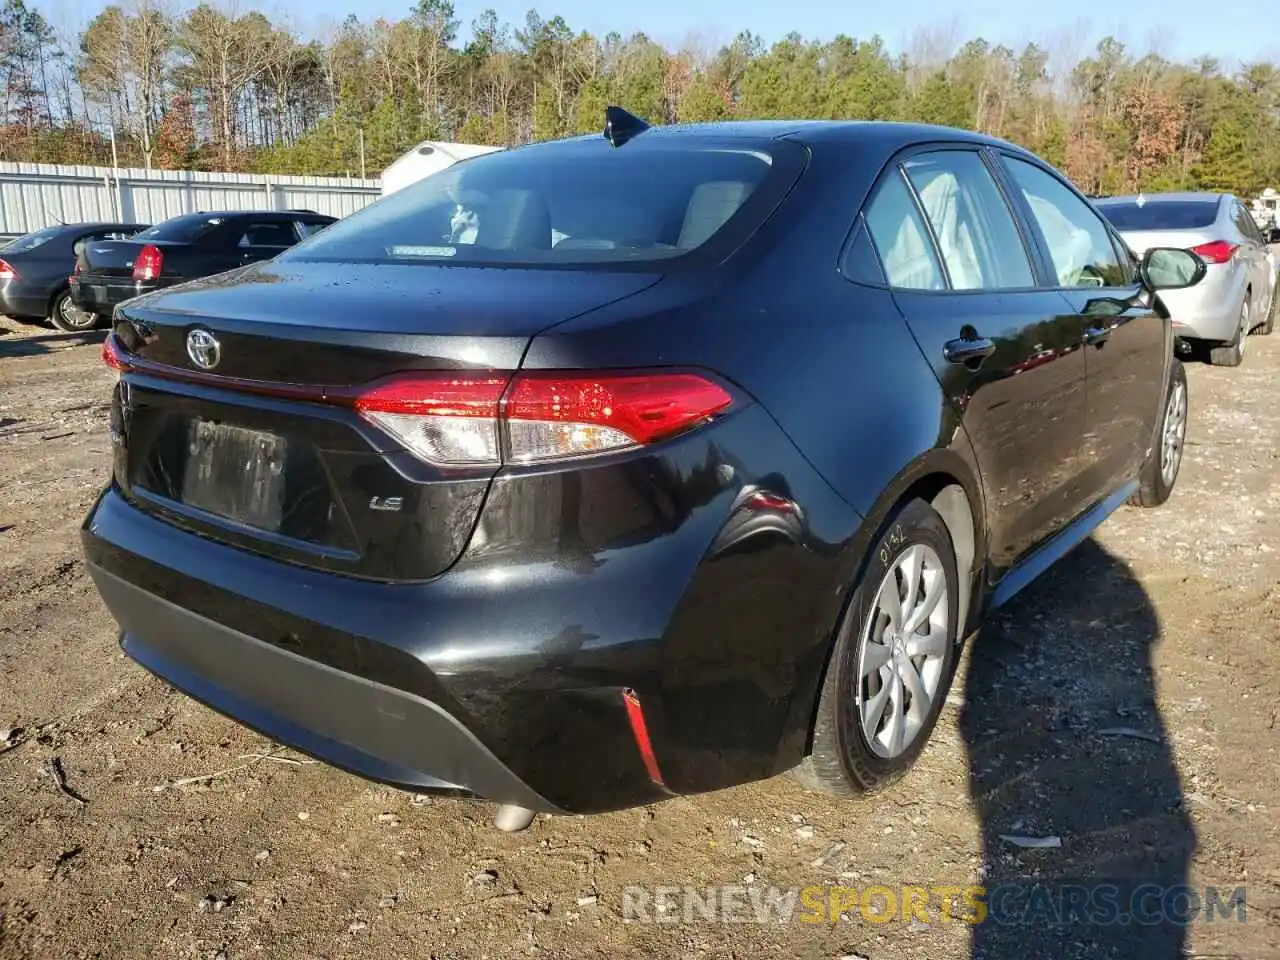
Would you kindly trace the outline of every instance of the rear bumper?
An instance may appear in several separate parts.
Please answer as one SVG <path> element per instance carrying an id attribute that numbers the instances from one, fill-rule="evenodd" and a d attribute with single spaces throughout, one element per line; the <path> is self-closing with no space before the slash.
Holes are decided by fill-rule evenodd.
<path id="1" fill-rule="evenodd" d="M 494 480 L 470 547 L 450 571 L 426 582 L 386 582 L 320 572 L 196 535 L 145 512 L 112 486 L 85 520 L 82 539 L 91 574 L 122 629 L 124 651 L 154 673 L 207 704 L 284 743 L 363 776 L 413 789 L 465 793 L 537 809 L 582 813 L 617 809 L 768 777 L 796 765 L 806 749 L 814 702 L 850 570 L 840 547 L 861 531 L 861 518 L 818 477 L 762 409 L 753 407 L 643 458 L 621 458 L 584 479 L 579 472 L 514 474 Z M 761 523 L 746 494 L 762 481 L 803 507 L 785 523 Z M 651 776 L 623 696 L 625 689 L 638 695 L 660 774 Z"/>
<path id="2" fill-rule="evenodd" d="M 0 281 L 0 315 L 16 317 L 42 317 L 47 314 L 51 292 L 34 289 L 20 279 L 16 281 Z"/>
<path id="3" fill-rule="evenodd" d="M 1170 312 L 1174 334 L 1181 337 L 1211 341 L 1228 342 L 1234 339 L 1240 320 L 1240 313 L 1245 284 L 1243 273 L 1231 265 L 1209 265 L 1206 276 L 1197 286 L 1182 290 L 1164 291 L 1159 295 Z"/>
<path id="4" fill-rule="evenodd" d="M 167 284 L 156 282 L 139 282 L 86 275 L 72 277 L 70 281 L 70 291 L 73 302 L 82 309 L 101 315 L 110 315 L 116 306 L 135 297 L 151 292 Z"/>
<path id="5" fill-rule="evenodd" d="M 89 570 L 99 592 L 121 626 L 121 644 L 126 653 L 145 668 L 197 700 L 281 742 L 366 777 L 420 791 L 483 795 L 544 812 L 558 809 L 523 783 L 457 720 L 431 701 L 327 666 L 226 627 L 133 585 L 94 564 Z"/>

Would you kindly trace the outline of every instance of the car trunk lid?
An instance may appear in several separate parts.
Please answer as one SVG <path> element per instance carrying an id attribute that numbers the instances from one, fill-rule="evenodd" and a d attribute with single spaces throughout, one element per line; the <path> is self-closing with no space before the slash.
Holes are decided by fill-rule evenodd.
<path id="1" fill-rule="evenodd" d="M 657 282 L 658 276 L 633 272 L 563 271 L 402 265 L 318 264 L 290 261 L 250 268 L 139 298 L 120 310 L 111 344 L 126 367 L 113 408 L 116 483 L 142 508 L 200 534 L 305 565 L 379 579 L 412 580 L 436 576 L 456 560 L 468 539 L 496 466 L 437 466 L 415 456 L 392 435 L 354 409 L 365 387 L 395 374 L 450 371 L 458 377 L 505 377 L 518 368 L 529 339 L 541 329 L 636 293 Z"/>
<path id="2" fill-rule="evenodd" d="M 1172 248 L 1187 249 L 1222 239 L 1211 229 L 1197 229 L 1193 230 L 1159 230 L 1123 231 L 1122 236 L 1134 253 L 1140 258 L 1150 249 L 1168 247 Z"/>
<path id="3" fill-rule="evenodd" d="M 146 247 L 153 246 L 167 257 L 186 248 L 186 244 L 160 240 L 145 242 L 133 240 L 83 242 L 77 246 L 76 256 L 80 275 L 133 279 L 135 263 Z"/>

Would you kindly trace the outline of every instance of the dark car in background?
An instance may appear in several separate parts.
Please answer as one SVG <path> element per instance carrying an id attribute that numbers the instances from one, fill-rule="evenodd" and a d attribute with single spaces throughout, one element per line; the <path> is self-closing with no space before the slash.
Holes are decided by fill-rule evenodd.
<path id="1" fill-rule="evenodd" d="M 83 330 L 93 326 L 95 317 L 74 305 L 69 294 L 69 279 L 75 269 L 77 248 L 82 244 L 126 239 L 145 229 L 145 225 L 113 223 L 57 224 L 25 235 L 0 248 L 0 314 L 24 320 L 35 319 L 46 320 L 65 332 Z"/>
<path id="2" fill-rule="evenodd" d="M 97 316 L 108 316 L 116 305 L 136 296 L 190 280 L 213 275 L 275 257 L 309 235 L 335 222 L 335 218 L 306 211 L 238 211 L 230 212 L 205 212 L 175 217 L 147 229 L 128 240 L 82 244 L 70 286 L 73 302 L 81 309 Z"/>
<path id="3" fill-rule="evenodd" d="M 538 811 L 602 811 L 725 787 L 797 768 L 804 782 L 846 797 L 891 781 L 915 762 L 936 723 L 965 637 L 1124 503 L 1162 504 L 1176 482 L 1186 427 L 1187 383 L 1157 291 L 1194 285 L 1206 267 L 1187 250 L 1150 249 L 1136 262 L 1098 212 L 1060 174 L 1023 149 L 967 131 L 888 123 L 749 122 L 653 129 L 613 110 L 606 135 L 532 145 L 475 158 L 409 186 L 262 265 L 136 299 L 118 309 L 103 357 L 120 375 L 112 400 L 113 478 L 83 525 L 87 565 L 132 658 L 183 691 L 276 739 L 380 782 L 502 801 L 498 825 L 518 829 Z"/>

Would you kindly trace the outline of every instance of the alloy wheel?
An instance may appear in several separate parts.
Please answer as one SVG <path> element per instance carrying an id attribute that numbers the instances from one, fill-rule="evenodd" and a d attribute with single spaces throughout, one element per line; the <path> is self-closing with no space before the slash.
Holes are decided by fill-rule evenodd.
<path id="1" fill-rule="evenodd" d="M 941 684 L 950 631 L 946 573 L 939 556 L 929 545 L 913 544 L 899 556 L 881 581 L 860 639 L 857 682 L 859 715 L 867 744 L 876 755 L 890 760 L 899 756 L 911 745 L 926 723 Z"/>
<path id="2" fill-rule="evenodd" d="M 1161 459 L 1161 475 L 1166 486 L 1171 486 L 1176 478 L 1183 452 L 1187 423 L 1187 408 L 1186 389 L 1184 383 L 1176 382 L 1171 389 L 1165 413 L 1162 434 Z"/>
<path id="3" fill-rule="evenodd" d="M 95 316 L 91 312 L 83 310 L 77 307 L 70 297 L 64 295 L 58 305 L 58 312 L 61 319 L 66 326 L 77 330 L 90 328 L 95 323 Z"/>

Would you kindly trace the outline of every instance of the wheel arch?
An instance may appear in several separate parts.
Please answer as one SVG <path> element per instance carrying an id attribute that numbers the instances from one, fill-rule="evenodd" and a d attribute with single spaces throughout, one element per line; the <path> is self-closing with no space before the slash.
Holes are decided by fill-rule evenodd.
<path id="1" fill-rule="evenodd" d="M 871 530 L 862 549 L 859 563 L 848 582 L 851 588 L 857 583 L 873 548 L 891 517 L 904 504 L 913 499 L 922 499 L 940 514 L 950 533 L 957 560 L 957 574 L 960 581 L 958 638 L 964 639 L 970 631 L 976 611 L 974 602 L 986 563 L 988 535 L 984 495 L 979 475 L 968 459 L 951 449 L 935 449 L 915 460 L 899 473 L 867 512 L 865 527 Z"/>
<path id="2" fill-rule="evenodd" d="M 68 291 L 70 287 L 69 279 L 65 279 L 58 282 L 52 289 L 46 298 L 46 315 L 52 312 L 54 305 L 61 294 Z"/>
<path id="3" fill-rule="evenodd" d="M 797 764 L 810 751 L 821 696 L 838 632 L 875 547 L 901 505 L 920 498 L 940 514 L 950 534 L 957 561 L 958 594 L 957 639 L 961 641 L 969 636 L 981 615 L 982 585 L 986 567 L 988 537 L 984 494 L 977 471 L 965 457 L 950 448 L 935 448 L 903 467 L 864 515 L 864 522 L 846 549 L 846 562 L 840 565 L 840 597 L 835 618 L 831 623 L 820 670 L 812 683 L 797 691 L 798 706 L 805 712 L 807 732 L 802 756 L 793 758 Z"/>

